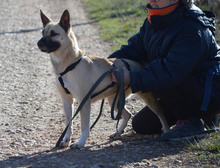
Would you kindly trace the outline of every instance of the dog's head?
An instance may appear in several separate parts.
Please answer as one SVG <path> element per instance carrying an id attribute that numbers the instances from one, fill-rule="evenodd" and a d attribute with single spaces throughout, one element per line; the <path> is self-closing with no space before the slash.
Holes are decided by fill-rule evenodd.
<path id="1" fill-rule="evenodd" d="M 68 35 L 70 30 L 70 16 L 68 10 L 65 10 L 63 13 L 59 22 L 55 22 L 51 19 L 45 15 L 44 15 L 42 11 L 40 11 L 41 18 L 43 25 L 43 29 L 42 33 L 43 37 L 39 40 L 37 44 L 39 48 L 42 52 L 50 53 L 54 52 L 58 50 L 62 47 L 65 47 L 69 44 L 70 40 Z"/>

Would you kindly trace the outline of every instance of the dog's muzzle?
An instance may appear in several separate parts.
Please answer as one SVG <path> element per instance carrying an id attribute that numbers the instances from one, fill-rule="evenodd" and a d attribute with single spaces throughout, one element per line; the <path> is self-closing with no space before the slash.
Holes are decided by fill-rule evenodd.
<path id="1" fill-rule="evenodd" d="M 37 44 L 39 49 L 43 52 L 50 53 L 56 51 L 61 45 L 58 41 L 54 41 L 50 39 L 47 37 L 42 37 L 38 42 Z"/>

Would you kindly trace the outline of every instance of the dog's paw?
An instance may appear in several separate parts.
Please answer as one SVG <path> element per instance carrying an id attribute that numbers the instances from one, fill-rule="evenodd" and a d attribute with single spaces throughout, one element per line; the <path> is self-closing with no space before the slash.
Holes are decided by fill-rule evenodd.
<path id="1" fill-rule="evenodd" d="M 68 134 L 66 134 L 63 140 L 63 142 L 62 140 L 59 146 L 59 147 L 64 148 L 68 147 L 70 144 L 70 137 L 72 137 Z"/>
<path id="2" fill-rule="evenodd" d="M 168 128 L 166 129 L 162 129 L 163 133 L 169 132 L 171 130 Z"/>
<path id="3" fill-rule="evenodd" d="M 68 139 L 61 141 L 60 145 L 59 146 L 59 147 L 64 148 L 68 147 L 70 144 L 70 139 Z"/>
<path id="4" fill-rule="evenodd" d="M 71 145 L 70 146 L 71 149 L 79 149 L 85 146 L 84 145 L 84 144 L 77 142 L 78 143 L 74 143 Z"/>
<path id="5" fill-rule="evenodd" d="M 121 135 L 117 132 L 116 132 L 110 135 L 111 140 L 112 139 L 120 139 L 121 137 Z"/>

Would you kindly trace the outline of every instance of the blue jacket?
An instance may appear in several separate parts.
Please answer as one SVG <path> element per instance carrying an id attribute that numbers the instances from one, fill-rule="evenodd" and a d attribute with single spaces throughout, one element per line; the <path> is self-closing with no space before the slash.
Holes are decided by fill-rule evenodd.
<path id="1" fill-rule="evenodd" d="M 176 86 L 179 84 L 191 74 L 198 74 L 207 73 L 208 69 L 215 65 L 218 65 L 220 61 L 220 55 L 217 54 L 220 49 L 215 40 L 214 35 L 215 28 L 214 25 L 214 21 L 215 15 L 211 12 L 203 12 L 194 5 L 190 10 L 185 9 L 181 4 L 176 9 L 167 15 L 153 16 L 151 18 L 152 23 L 149 23 L 147 17 L 143 25 L 138 33 L 131 37 L 128 41 L 128 45 L 123 45 L 120 50 L 113 53 L 108 57 L 124 58 L 137 61 L 141 63 L 146 62 L 147 64 L 141 71 L 130 71 L 130 75 L 131 79 L 130 82 L 133 93 L 140 91 L 144 92 L 151 91 L 157 91 L 161 89 L 171 88 Z"/>

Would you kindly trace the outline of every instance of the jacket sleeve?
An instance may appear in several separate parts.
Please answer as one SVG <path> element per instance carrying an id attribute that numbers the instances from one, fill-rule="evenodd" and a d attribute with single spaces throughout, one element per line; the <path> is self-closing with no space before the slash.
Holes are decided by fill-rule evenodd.
<path id="1" fill-rule="evenodd" d="M 207 49 L 207 43 L 202 36 L 200 31 L 195 31 L 190 33 L 187 31 L 183 31 L 188 33 L 181 33 L 176 39 L 171 46 L 165 58 L 161 58 L 154 60 L 148 64 L 145 68 L 140 71 L 130 71 L 131 78 L 130 82 L 133 94 L 138 91 L 146 92 L 149 91 L 154 91 L 173 87 L 177 85 L 182 81 L 190 74 L 201 59 L 205 49 Z"/>
<path id="2" fill-rule="evenodd" d="M 145 21 L 143 26 L 141 27 L 139 32 L 133 36 L 128 40 L 128 44 L 126 45 L 122 45 L 121 49 L 116 51 L 109 56 L 108 58 L 122 58 L 129 59 L 134 61 L 141 62 L 146 61 L 147 57 L 147 55 L 144 47 L 143 40 L 144 35 L 145 31 L 144 26 L 146 21 Z"/>

